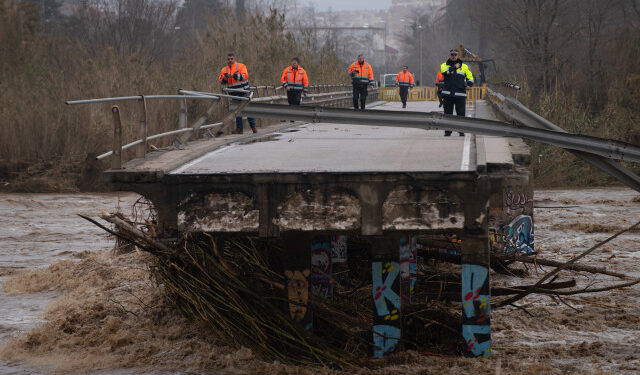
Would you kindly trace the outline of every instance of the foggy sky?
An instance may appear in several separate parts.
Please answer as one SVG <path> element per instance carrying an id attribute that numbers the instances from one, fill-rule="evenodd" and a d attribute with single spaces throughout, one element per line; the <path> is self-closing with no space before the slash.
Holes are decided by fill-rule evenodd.
<path id="1" fill-rule="evenodd" d="M 326 11 L 330 6 L 333 11 L 345 10 L 368 9 L 388 9 L 391 5 L 391 0 L 315 0 L 311 1 L 307 0 L 301 0 L 300 5 L 313 5 L 317 11 Z"/>

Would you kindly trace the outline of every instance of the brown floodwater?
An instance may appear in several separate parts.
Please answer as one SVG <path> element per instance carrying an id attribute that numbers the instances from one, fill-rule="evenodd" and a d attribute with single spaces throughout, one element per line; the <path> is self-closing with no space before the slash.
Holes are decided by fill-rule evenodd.
<path id="1" fill-rule="evenodd" d="M 105 251 L 113 248 L 114 243 L 102 230 L 77 216 L 83 214 L 94 217 L 102 211 L 112 211 L 121 207 L 129 208 L 138 196 L 131 193 L 119 194 L 0 194 L 0 283 L 4 283 L 11 275 L 23 270 L 45 267 L 64 259 L 74 259 L 74 255 L 80 254 L 86 251 Z M 8 294 L 0 287 L 0 343 L 5 341 L 8 336 L 26 332 L 42 322 L 45 308 L 53 299 L 60 295 L 60 291 L 48 290 L 24 294 Z M 0 360 L 0 374 L 26 374 L 41 372 L 36 368 Z"/>
<path id="2" fill-rule="evenodd" d="M 149 278 L 147 256 L 135 252 L 118 256 L 112 255 L 113 242 L 99 229 L 75 215 L 80 213 L 95 217 L 102 211 L 113 211 L 120 207 L 126 214 L 137 197 L 133 194 L 0 194 L 0 374 L 67 373 L 118 374 L 166 374 L 170 373 L 235 374 L 243 373 L 286 374 L 340 373 L 334 370 L 297 367 L 259 360 L 249 350 L 228 348 L 196 324 L 188 322 L 163 303 L 162 292 Z M 640 285 L 612 291 L 567 297 L 561 299 L 532 295 L 518 302 L 525 310 L 508 307 L 492 311 L 492 358 L 485 360 L 435 356 L 413 352 L 374 368 L 344 371 L 363 374 L 410 373 L 539 374 L 589 373 L 634 374 L 640 372 Z M 640 220 L 640 199 L 636 192 L 622 187 L 572 190 L 540 190 L 535 192 L 535 206 L 563 208 L 535 208 L 535 249 L 546 259 L 565 260 L 580 253 L 619 230 Z M 640 277 L 640 229 L 619 237 L 580 262 Z M 580 286 L 599 287 L 620 281 L 608 276 L 562 272 L 559 280 L 575 279 Z M 535 283 L 545 271 L 530 267 L 526 278 L 515 278 L 491 273 L 494 285 L 521 285 Z"/>

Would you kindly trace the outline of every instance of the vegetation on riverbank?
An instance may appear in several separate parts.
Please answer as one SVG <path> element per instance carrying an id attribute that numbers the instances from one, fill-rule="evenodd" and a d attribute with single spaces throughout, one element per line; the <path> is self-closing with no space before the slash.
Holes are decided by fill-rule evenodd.
<path id="1" fill-rule="evenodd" d="M 342 67 L 331 48 L 316 48 L 314 39 L 304 32 L 285 31 L 285 15 L 280 9 L 245 9 L 240 20 L 223 2 L 187 2 L 179 9 L 177 1 L 134 1 L 118 0 L 110 2 L 120 10 L 112 12 L 99 8 L 101 0 L 82 1 L 69 16 L 49 15 L 44 23 L 38 10 L 32 3 L 13 0 L 1 0 L 0 9 L 0 191 L 63 191 L 100 189 L 99 180 L 93 185 L 81 182 L 94 179 L 83 172 L 99 166 L 85 163 L 110 148 L 112 127 L 108 103 L 68 107 L 64 100 L 142 94 L 175 93 L 179 88 L 213 92 L 221 92 L 217 80 L 220 69 L 226 62 L 226 54 L 231 51 L 248 67 L 252 85 L 278 85 L 282 68 L 288 65 L 291 57 L 298 56 L 315 84 L 334 83 L 343 77 Z M 176 128 L 180 106 L 174 101 L 154 101 L 149 104 L 151 129 L 155 132 Z M 120 105 L 125 131 L 136 128 L 137 103 L 121 102 Z M 189 102 L 190 119 L 200 115 L 205 104 Z M 125 140 L 133 136 L 125 133 Z"/>
<path id="2" fill-rule="evenodd" d="M 112 130 L 108 104 L 67 107 L 63 102 L 69 99 L 155 93 L 173 93 L 179 88 L 218 92 L 217 75 L 229 50 L 249 67 L 252 84 L 274 84 L 291 57 L 297 55 L 314 83 L 334 83 L 344 80 L 344 63 L 337 60 L 336 45 L 319 43 L 312 31 L 286 29 L 283 9 L 251 9 L 235 14 L 224 1 L 185 1 L 181 7 L 178 1 L 115 0 L 108 3 L 118 7 L 119 12 L 98 11 L 105 0 L 87 0 L 61 16 L 53 1 L 47 0 L 47 12 L 41 12 L 32 1 L 0 0 L 0 191 L 47 192 L 103 189 L 99 175 L 106 165 L 94 161 L 94 156 L 109 149 Z M 518 98 L 533 110 L 569 131 L 639 144 L 640 82 L 640 7 L 635 0 L 616 0 L 609 2 L 574 0 L 536 2 L 485 0 L 449 0 L 442 18 L 416 12 L 405 31 L 403 60 L 416 67 L 415 56 L 424 56 L 425 67 L 436 69 L 450 47 L 463 43 L 485 58 L 494 58 L 498 73 L 492 76 L 493 83 L 516 82 L 524 88 Z M 532 143 L 533 172 L 537 187 L 586 186 L 617 184 L 613 179 L 559 148 Z M 178 103 L 167 101 L 150 102 L 150 126 L 155 133 L 174 128 L 178 121 Z M 138 103 L 120 103 L 127 142 L 133 139 Z M 204 103 L 189 104 L 190 119 L 202 112 Z M 415 53 L 421 39 L 428 40 L 422 54 Z M 637 172 L 637 165 L 627 165 Z"/>

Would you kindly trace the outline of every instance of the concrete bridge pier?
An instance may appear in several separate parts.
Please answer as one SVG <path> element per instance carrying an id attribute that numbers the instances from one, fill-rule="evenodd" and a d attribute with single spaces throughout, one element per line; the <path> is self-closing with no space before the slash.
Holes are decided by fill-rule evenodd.
<path id="1" fill-rule="evenodd" d="M 371 283 L 372 328 L 371 353 L 378 357 L 400 350 L 413 332 L 401 332 L 408 307 L 413 301 L 417 276 L 415 236 L 451 234 L 462 240 L 461 257 L 461 306 L 460 339 L 470 357 L 485 357 L 491 354 L 489 251 L 529 253 L 533 250 L 533 199 L 529 149 L 520 139 L 483 136 L 468 134 L 464 137 L 444 137 L 442 131 L 326 123 L 277 123 L 272 131 L 232 138 L 221 137 L 201 144 L 195 142 L 184 150 L 151 154 L 143 161 L 132 161 L 126 169 L 107 172 L 108 181 L 118 190 L 135 191 L 150 199 L 158 211 L 160 236 L 177 238 L 180 233 L 210 233 L 220 237 L 227 235 L 256 236 L 267 239 L 285 250 L 275 267 L 285 276 L 282 309 L 305 328 L 313 329 L 313 298 L 334 298 L 336 282 L 355 274 Z M 473 110 L 477 117 L 495 119 L 486 103 L 477 102 Z M 402 110 L 394 103 L 385 103 L 380 108 Z M 425 111 L 438 109 L 426 102 L 412 104 L 425 106 Z"/>

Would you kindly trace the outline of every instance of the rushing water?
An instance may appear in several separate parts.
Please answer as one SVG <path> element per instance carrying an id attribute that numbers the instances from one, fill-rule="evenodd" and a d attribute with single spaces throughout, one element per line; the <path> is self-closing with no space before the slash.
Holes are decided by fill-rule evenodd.
<path id="1" fill-rule="evenodd" d="M 107 250 L 113 247 L 113 240 L 109 239 L 102 230 L 78 216 L 80 214 L 95 217 L 102 211 L 113 211 L 119 207 L 126 213 L 138 196 L 130 193 L 118 194 L 0 194 L 0 284 L 12 273 L 21 269 L 42 267 L 66 258 L 73 258 L 75 254 L 81 253 L 87 250 Z M 43 292 L 27 294 L 7 295 L 0 286 L 0 345 L 8 336 L 31 329 L 40 322 L 45 307 L 58 294 L 54 292 Z M 0 362 L 0 374 L 27 374 L 40 373 L 38 369 Z"/>
<path id="2" fill-rule="evenodd" d="M 537 316 L 533 318 L 518 310 L 501 309 L 492 314 L 492 335 L 497 354 L 485 365 L 509 373 L 524 369 L 529 373 L 635 373 L 640 366 L 640 333 L 638 329 L 640 297 L 640 284 L 630 288 L 609 293 L 566 299 L 572 307 L 539 295 L 526 298 L 526 308 Z M 80 259 L 85 251 L 110 250 L 114 243 L 102 231 L 76 214 L 95 217 L 102 211 L 120 210 L 128 214 L 138 195 L 126 194 L 0 194 L 0 285 L 14 274 L 24 269 L 41 268 L 65 259 Z M 608 188 L 604 189 L 561 190 L 535 191 L 536 206 L 543 207 L 535 210 L 536 232 L 536 249 L 544 258 L 566 260 L 619 230 L 640 220 L 640 204 L 637 193 L 629 189 Z M 0 346 L 12 336 L 27 332 L 42 322 L 46 306 L 63 292 L 56 291 L 7 294 L 0 286 Z M 636 276 L 640 275 L 639 255 L 640 231 L 636 230 L 621 237 L 585 260 L 586 264 L 608 268 Z M 476 369 L 480 362 L 467 362 L 463 359 L 425 357 L 424 361 L 403 369 L 413 373 L 434 373 L 436 364 L 443 369 Z M 230 356 L 221 351 L 212 363 L 232 371 L 219 373 L 248 373 L 243 355 Z M 52 369 L 34 367 L 21 363 L 8 363 L 0 361 L 0 375 L 49 373 Z M 131 374 L 143 372 L 134 361 L 130 369 L 100 370 L 92 374 Z M 172 368 L 187 369 L 194 365 L 190 357 L 186 357 Z M 514 281 L 521 284 L 534 283 L 541 275 L 533 271 L 527 279 Z M 283 373 L 277 365 L 261 362 L 257 366 L 273 366 L 270 371 L 257 371 L 261 373 Z M 203 345 L 199 350 L 203 357 L 211 356 L 216 348 Z M 513 283 L 511 279 L 496 274 L 492 281 L 498 284 Z M 169 345 L 176 351 L 184 350 L 173 342 Z M 151 371 L 146 374 L 166 374 L 175 372 Z M 288 370 L 303 374 L 307 369 Z M 177 325 L 171 322 L 165 325 L 170 328 Z M 386 367 L 376 373 L 388 373 Z"/>

